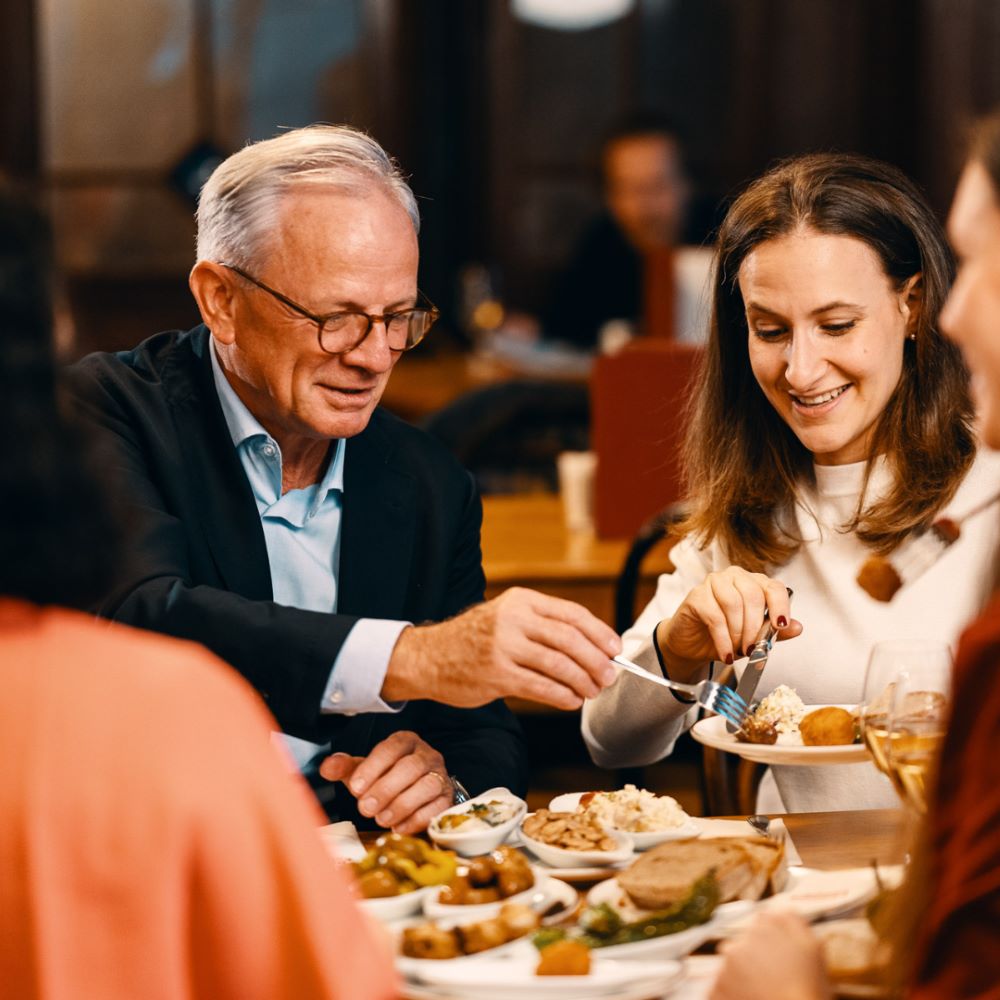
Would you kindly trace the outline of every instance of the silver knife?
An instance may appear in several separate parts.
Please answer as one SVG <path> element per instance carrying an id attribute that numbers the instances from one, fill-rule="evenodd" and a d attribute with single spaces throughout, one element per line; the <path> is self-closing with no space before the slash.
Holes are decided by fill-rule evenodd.
<path id="1" fill-rule="evenodd" d="M 758 685 L 769 656 L 777 629 L 772 624 L 766 611 L 765 618 L 757 637 L 750 648 L 748 661 L 739 680 L 736 691 L 737 695 L 742 698 L 748 707 L 751 703 L 752 697 Z M 730 721 L 726 723 L 727 732 L 735 732 L 739 727 Z M 790 588 L 787 593 L 792 596 Z"/>

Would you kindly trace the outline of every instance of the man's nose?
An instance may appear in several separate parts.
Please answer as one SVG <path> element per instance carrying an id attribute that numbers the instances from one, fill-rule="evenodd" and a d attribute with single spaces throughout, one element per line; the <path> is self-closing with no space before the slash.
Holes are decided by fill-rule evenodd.
<path id="1" fill-rule="evenodd" d="M 792 335 L 788 349 L 785 377 L 790 386 L 795 389 L 806 389 L 814 386 L 822 376 L 828 363 L 825 354 L 817 340 L 806 331 L 801 332 L 795 331 Z"/>
<path id="2" fill-rule="evenodd" d="M 349 364 L 355 365 L 376 373 L 381 373 L 391 369 L 397 354 L 390 349 L 388 341 L 388 332 L 384 318 L 374 319 L 366 336 L 358 345 L 342 355 L 343 359 Z"/>

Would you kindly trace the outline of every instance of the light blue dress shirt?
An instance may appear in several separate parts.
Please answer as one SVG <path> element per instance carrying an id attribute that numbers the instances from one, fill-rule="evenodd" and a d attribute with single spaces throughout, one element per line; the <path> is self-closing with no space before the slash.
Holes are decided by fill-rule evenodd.
<path id="1" fill-rule="evenodd" d="M 282 494 L 282 459 L 280 447 L 238 397 L 221 368 L 212 345 L 211 355 L 214 381 L 232 440 L 256 501 L 266 543 L 274 602 L 305 610 L 333 613 L 337 611 L 345 439 L 337 440 L 326 471 L 320 483 Z M 354 625 L 335 660 L 319 707 L 322 713 L 397 712 L 403 706 L 386 703 L 379 695 L 390 657 L 400 632 L 409 622 L 362 618 Z M 319 746 L 287 735 L 286 741 L 301 766 L 315 756 Z"/>

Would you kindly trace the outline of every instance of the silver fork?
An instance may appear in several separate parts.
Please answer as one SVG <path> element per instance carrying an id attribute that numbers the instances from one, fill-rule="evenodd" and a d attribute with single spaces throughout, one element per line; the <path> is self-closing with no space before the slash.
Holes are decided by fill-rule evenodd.
<path id="1" fill-rule="evenodd" d="M 612 662 L 624 670 L 648 681 L 692 697 L 701 705 L 740 727 L 749 709 L 743 699 L 730 688 L 711 680 L 704 680 L 692 685 L 669 680 L 651 673 L 638 665 L 619 655 L 612 658 Z"/>

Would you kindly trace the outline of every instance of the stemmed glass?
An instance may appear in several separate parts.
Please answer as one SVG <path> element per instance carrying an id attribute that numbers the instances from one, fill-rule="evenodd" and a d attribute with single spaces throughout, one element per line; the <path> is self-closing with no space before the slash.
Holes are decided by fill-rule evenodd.
<path id="1" fill-rule="evenodd" d="M 868 663 L 863 698 L 859 711 L 862 737 L 877 767 L 891 779 L 901 799 L 920 815 L 926 812 L 928 776 L 935 766 L 945 732 L 951 684 L 952 656 L 947 644 L 936 640 L 880 642 L 874 646 Z"/>

